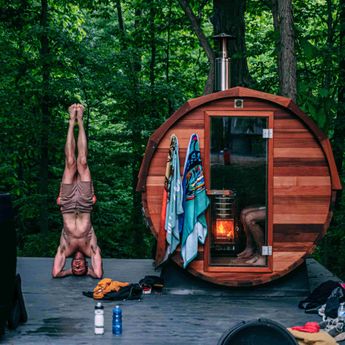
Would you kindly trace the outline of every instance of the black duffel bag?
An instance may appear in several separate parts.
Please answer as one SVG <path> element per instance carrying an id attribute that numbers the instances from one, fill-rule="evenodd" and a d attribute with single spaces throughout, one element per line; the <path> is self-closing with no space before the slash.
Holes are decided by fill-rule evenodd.
<path id="1" fill-rule="evenodd" d="M 263 318 L 260 319 L 245 321 L 238 323 L 224 333 L 218 342 L 218 345 L 298 345 L 298 343 L 290 332 L 280 324 L 274 321 Z"/>

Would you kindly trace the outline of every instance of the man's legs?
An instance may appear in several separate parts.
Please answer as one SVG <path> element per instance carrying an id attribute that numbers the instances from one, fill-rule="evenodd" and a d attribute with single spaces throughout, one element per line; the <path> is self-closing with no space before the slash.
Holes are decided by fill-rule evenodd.
<path id="1" fill-rule="evenodd" d="M 73 183 L 76 174 L 77 168 L 76 160 L 75 155 L 75 147 L 76 145 L 74 135 L 74 128 L 76 116 L 76 105 L 74 104 L 69 107 L 70 118 L 68 130 L 65 147 L 65 168 L 62 179 L 62 183 L 69 184 Z"/>
<path id="2" fill-rule="evenodd" d="M 252 256 L 255 250 L 254 246 L 255 246 L 251 232 L 249 228 L 248 227 L 248 223 L 247 219 L 248 215 L 256 210 L 255 208 L 247 207 L 242 210 L 241 213 L 240 217 L 246 237 L 246 246 L 244 250 L 236 256 L 239 258 L 248 258 Z"/>
<path id="3" fill-rule="evenodd" d="M 262 247 L 264 243 L 264 232 L 262 227 L 257 223 L 266 220 L 266 208 L 262 207 L 257 209 L 247 214 L 246 223 L 255 243 L 256 247 L 256 252 L 253 258 L 252 258 L 245 262 L 248 264 L 263 265 L 266 263 L 266 259 L 262 255 Z"/>
<path id="4" fill-rule="evenodd" d="M 77 105 L 77 119 L 79 127 L 78 141 L 77 146 L 78 144 L 78 149 L 77 168 L 79 176 L 81 181 L 85 181 L 86 182 L 91 181 L 91 175 L 87 162 L 88 149 L 87 146 L 87 140 L 83 123 L 83 114 L 84 108 L 81 104 Z"/>

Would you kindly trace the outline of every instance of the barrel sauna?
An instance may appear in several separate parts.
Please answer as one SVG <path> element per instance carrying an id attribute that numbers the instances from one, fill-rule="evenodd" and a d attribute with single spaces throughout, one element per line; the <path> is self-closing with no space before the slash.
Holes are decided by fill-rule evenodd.
<path id="1" fill-rule="evenodd" d="M 308 116 L 301 111 L 291 99 L 240 87 L 234 88 L 189 100 L 152 134 L 147 145 L 138 178 L 137 190 L 141 192 L 145 216 L 154 236 L 159 234 L 165 171 L 171 134 L 178 136 L 181 171 L 182 171 L 190 136 L 194 133 L 198 134 L 207 192 L 211 202 L 207 212 L 208 234 L 205 244 L 198 247 L 198 256 L 185 268 L 193 275 L 216 284 L 228 286 L 253 286 L 267 283 L 285 275 L 300 265 L 324 235 L 330 223 L 337 190 L 342 189 L 329 140 Z M 259 264 L 250 258 L 239 258 L 239 254 L 247 248 L 248 240 L 252 234 L 246 232 L 243 215 L 248 208 L 259 209 L 263 216 L 258 223 L 261 230 L 262 245 L 259 255 L 261 260 Z M 182 266 L 179 246 L 171 259 Z"/>

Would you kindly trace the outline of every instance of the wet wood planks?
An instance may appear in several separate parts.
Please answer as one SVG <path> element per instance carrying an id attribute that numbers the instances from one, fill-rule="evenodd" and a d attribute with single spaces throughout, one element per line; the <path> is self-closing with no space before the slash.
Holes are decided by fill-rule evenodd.
<path id="1" fill-rule="evenodd" d="M 1 344 L 45 345 L 50 344 L 109 344 L 132 345 L 136 344 L 153 345 L 169 345 L 186 344 L 191 345 L 216 344 L 222 333 L 239 321 L 265 317 L 279 322 L 286 326 L 303 324 L 307 321 L 321 321 L 317 315 L 309 315 L 298 309 L 297 304 L 301 297 L 290 295 L 283 298 L 269 296 L 254 287 L 237 295 L 234 289 L 212 290 L 204 286 L 191 292 L 183 283 L 178 286 L 167 287 L 163 294 L 145 295 L 141 301 L 123 301 L 119 303 L 123 310 L 123 333 L 121 337 L 114 337 L 111 332 L 111 311 L 116 302 L 105 302 L 105 335 L 96 337 L 93 333 L 94 301 L 82 295 L 82 291 L 93 289 L 97 281 L 87 277 L 70 277 L 54 280 L 50 276 L 52 258 L 18 258 L 18 271 L 22 277 L 24 295 L 29 317 L 29 321 L 15 331 L 7 332 Z M 148 274 L 158 274 L 152 270 L 152 260 L 134 260 L 104 259 L 105 276 L 117 280 L 136 282 Z M 308 275 L 312 276 L 314 285 L 332 277 L 328 271 L 313 261 Z"/>

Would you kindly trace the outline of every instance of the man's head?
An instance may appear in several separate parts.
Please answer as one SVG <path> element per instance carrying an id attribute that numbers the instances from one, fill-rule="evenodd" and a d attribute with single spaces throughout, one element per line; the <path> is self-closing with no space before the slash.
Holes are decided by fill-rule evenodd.
<path id="1" fill-rule="evenodd" d="M 80 276 L 86 275 L 88 269 L 87 262 L 84 255 L 80 251 L 76 252 L 73 259 L 72 258 L 71 267 L 73 275 Z"/>

